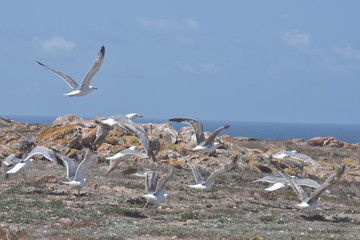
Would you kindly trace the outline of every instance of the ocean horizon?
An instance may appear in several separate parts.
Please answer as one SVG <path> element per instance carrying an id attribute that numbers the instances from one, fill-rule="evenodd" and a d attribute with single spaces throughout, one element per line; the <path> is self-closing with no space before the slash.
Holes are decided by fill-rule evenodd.
<path id="1" fill-rule="evenodd" d="M 259 122 L 241 121 L 219 121 L 199 120 L 203 123 L 204 131 L 212 132 L 219 127 L 224 125 L 229 124 L 230 128 L 224 130 L 219 134 L 227 134 L 233 137 L 249 137 L 258 138 L 264 140 L 286 140 L 298 138 L 308 140 L 314 137 L 334 137 L 342 141 L 349 143 L 360 143 L 360 124 L 338 124 L 302 123 Z M 19 116 L 3 115 L 4 117 L 22 123 L 49 125 L 58 117 L 46 116 Z M 153 119 L 139 118 L 134 121 L 140 123 L 156 123 L 156 124 L 169 122 L 168 119 Z M 174 122 L 170 122 L 172 126 L 179 130 L 180 128 L 189 125 Z M 87 117 L 82 118 L 89 120 L 95 118 Z"/>

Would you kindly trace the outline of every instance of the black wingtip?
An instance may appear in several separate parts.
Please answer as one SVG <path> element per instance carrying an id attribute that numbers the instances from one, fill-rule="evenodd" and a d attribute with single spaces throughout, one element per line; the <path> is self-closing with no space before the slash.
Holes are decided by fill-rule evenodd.
<path id="1" fill-rule="evenodd" d="M 40 62 L 36 60 L 35 60 L 38 64 L 44 67 L 46 67 L 46 65 L 45 65 Z"/>
<path id="2" fill-rule="evenodd" d="M 231 126 L 229 125 L 225 125 L 224 128 L 225 129 L 229 128 Z"/>
<path id="3" fill-rule="evenodd" d="M 100 51 L 100 54 L 105 55 L 105 47 L 103 44 Z"/>

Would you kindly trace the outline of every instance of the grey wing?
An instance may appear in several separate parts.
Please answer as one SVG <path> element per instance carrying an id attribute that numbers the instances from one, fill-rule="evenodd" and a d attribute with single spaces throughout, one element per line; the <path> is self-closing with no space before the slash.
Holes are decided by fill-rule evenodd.
<path id="1" fill-rule="evenodd" d="M 174 119 L 169 119 L 169 121 L 179 122 L 188 124 L 192 126 L 195 132 L 197 144 L 199 144 L 205 141 L 205 138 L 203 130 L 203 126 L 201 122 L 192 119 L 182 118 L 172 118 Z"/>
<path id="2" fill-rule="evenodd" d="M 301 160 L 307 162 L 311 163 L 315 165 L 321 165 L 318 163 L 310 157 L 304 154 L 300 153 L 292 152 L 291 155 L 288 156 L 292 156 L 290 157 Z"/>
<path id="3" fill-rule="evenodd" d="M 37 61 L 36 62 L 40 65 L 44 67 L 44 68 L 53 72 L 59 76 L 60 78 L 64 79 L 69 86 L 74 90 L 79 88 L 78 84 L 69 76 L 63 73 L 49 67 Z"/>
<path id="4" fill-rule="evenodd" d="M 309 202 L 314 201 L 312 200 L 317 200 L 324 191 L 328 188 L 332 186 L 337 182 L 338 182 L 345 171 L 345 165 L 343 165 L 338 171 L 327 178 L 325 182 L 310 195 Z"/>
<path id="5" fill-rule="evenodd" d="M 169 181 L 173 174 L 173 168 L 171 168 L 170 172 L 165 176 L 161 178 L 161 179 L 158 183 L 154 194 L 156 194 L 163 193 L 165 188 L 166 183 Z"/>
<path id="6" fill-rule="evenodd" d="M 131 149 L 127 148 L 129 149 L 125 149 L 120 152 L 123 153 L 125 155 L 135 155 L 139 156 L 143 158 L 148 158 L 148 155 L 147 154 L 136 150 Z"/>
<path id="7" fill-rule="evenodd" d="M 154 193 L 156 190 L 157 185 L 159 178 L 159 174 L 157 172 L 153 171 L 147 171 L 145 175 L 145 192 L 148 193 Z"/>
<path id="8" fill-rule="evenodd" d="M 221 175 L 229 171 L 235 167 L 238 159 L 238 155 L 236 155 L 231 161 L 231 162 L 225 164 L 220 168 L 216 170 L 206 179 L 206 183 L 215 181 L 215 177 L 216 178 Z"/>
<path id="9" fill-rule="evenodd" d="M 273 176 L 266 176 L 262 178 L 254 181 L 254 182 L 258 182 L 263 181 L 261 182 L 277 183 L 282 183 L 286 184 L 287 182 L 284 178 L 280 178 Z"/>
<path id="10" fill-rule="evenodd" d="M 198 168 L 194 165 L 193 164 L 190 160 L 186 159 L 185 158 L 185 163 L 187 163 L 191 169 L 195 179 L 195 181 L 197 184 L 201 184 L 205 183 L 205 181 L 200 172 Z"/>
<path id="11" fill-rule="evenodd" d="M 17 158 L 14 154 L 10 154 L 10 156 L 9 154 L 3 162 L 2 161 L 2 166 L 8 166 L 14 163 L 17 163 L 21 161 L 21 159 Z"/>
<path id="12" fill-rule="evenodd" d="M 36 146 L 26 157 L 24 160 L 26 160 L 30 158 L 35 155 L 40 154 L 44 157 L 50 161 L 56 161 L 53 154 L 49 151 L 51 150 L 47 148 L 42 146 Z"/>
<path id="13" fill-rule="evenodd" d="M 85 175 L 85 174 L 88 170 L 92 164 L 94 160 L 97 156 L 97 155 L 92 152 L 89 148 L 86 148 L 86 153 L 84 158 L 77 168 L 75 175 L 75 176 L 74 180 L 83 179 Z"/>
<path id="14" fill-rule="evenodd" d="M 74 177 L 78 166 L 78 164 L 73 161 L 73 160 L 59 152 L 55 152 L 55 155 L 62 160 L 62 161 L 65 165 L 67 170 L 67 177 L 70 181 L 73 180 Z"/>
<path id="15" fill-rule="evenodd" d="M 309 198 L 308 196 L 301 186 L 295 182 L 293 178 L 283 171 L 276 163 L 271 161 L 270 163 L 272 163 L 279 171 L 279 172 L 282 176 L 287 182 L 291 186 L 298 197 L 302 202 L 307 202 Z"/>
<path id="16" fill-rule="evenodd" d="M 96 137 L 96 138 L 93 144 L 95 146 L 101 145 L 105 140 L 107 136 L 111 129 L 111 126 L 105 125 L 107 124 L 102 124 L 100 123 L 97 128 Z"/>
<path id="17" fill-rule="evenodd" d="M 91 68 L 85 76 L 81 84 L 81 88 L 85 87 L 89 87 L 90 82 L 92 78 L 99 69 L 102 63 L 103 63 L 105 52 L 105 48 L 106 47 L 102 46 L 100 51 L 96 60 Z"/>
<path id="18" fill-rule="evenodd" d="M 212 144 L 214 141 L 219 132 L 230 127 L 230 125 L 226 125 L 224 126 L 223 126 L 215 130 L 206 140 L 204 144 L 205 145 Z"/>
<path id="19" fill-rule="evenodd" d="M 309 187 L 316 188 L 320 187 L 320 184 L 313 180 L 308 178 L 306 179 L 299 179 L 295 178 L 294 181 L 298 184 L 302 186 L 307 186 Z"/>

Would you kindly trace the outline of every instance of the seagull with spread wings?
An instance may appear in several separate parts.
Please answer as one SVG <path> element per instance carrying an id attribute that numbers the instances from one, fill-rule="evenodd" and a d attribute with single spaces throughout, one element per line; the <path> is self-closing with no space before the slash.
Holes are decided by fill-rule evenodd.
<path id="1" fill-rule="evenodd" d="M 231 162 L 225 164 L 221 167 L 213 172 L 207 179 L 206 182 L 204 179 L 199 170 L 190 160 L 186 159 L 185 160 L 185 161 L 189 166 L 191 169 L 195 179 L 195 182 L 198 184 L 192 185 L 188 185 L 188 187 L 199 190 L 210 191 L 211 191 L 212 188 L 217 177 L 224 174 L 233 169 L 237 167 L 238 154 L 231 159 Z"/>
<path id="2" fill-rule="evenodd" d="M 90 70 L 87 73 L 83 79 L 80 86 L 77 82 L 76 82 L 69 76 L 59 71 L 49 67 L 37 61 L 36 62 L 40 65 L 44 67 L 44 68 L 53 72 L 59 76 L 60 78 L 64 79 L 67 84 L 72 88 L 72 91 L 68 93 L 64 94 L 65 95 L 71 97 L 80 96 L 84 96 L 88 94 L 92 91 L 97 89 L 96 87 L 92 86 L 90 86 L 90 82 L 93 77 L 99 69 L 102 63 L 103 63 L 105 52 L 105 48 L 106 47 L 102 46 L 97 58 Z"/>
<path id="3" fill-rule="evenodd" d="M 217 129 L 207 138 L 206 139 L 204 133 L 203 128 L 203 124 L 200 122 L 192 119 L 182 118 L 171 118 L 173 119 L 169 119 L 169 121 L 188 124 L 192 126 L 195 132 L 197 146 L 189 150 L 195 151 L 199 151 L 203 153 L 212 153 L 215 149 L 219 147 L 220 143 L 215 141 L 216 136 L 224 129 L 226 129 L 230 127 L 230 125 L 226 125 L 221 127 Z"/>
<path id="4" fill-rule="evenodd" d="M 313 209 L 317 207 L 320 203 L 320 197 L 323 192 L 338 182 L 343 175 L 345 171 L 345 165 L 344 165 L 326 179 L 324 183 L 323 183 L 317 188 L 312 193 L 309 197 L 302 187 L 290 176 L 281 169 L 275 162 L 271 162 L 279 171 L 279 172 L 282 176 L 289 184 L 293 189 L 297 195 L 301 202 L 301 203 L 297 205 L 299 207 L 303 209 Z"/>
<path id="5" fill-rule="evenodd" d="M 253 182 L 264 182 L 273 183 L 273 185 L 269 187 L 264 189 L 264 190 L 269 191 L 274 191 L 276 190 L 290 185 L 287 181 L 286 179 L 273 176 L 266 176 L 262 178 L 255 181 Z M 297 178 L 293 178 L 294 180 L 298 185 L 311 187 L 313 188 L 317 188 L 321 185 L 317 183 L 317 182 L 313 180 L 308 178 L 304 179 Z"/>

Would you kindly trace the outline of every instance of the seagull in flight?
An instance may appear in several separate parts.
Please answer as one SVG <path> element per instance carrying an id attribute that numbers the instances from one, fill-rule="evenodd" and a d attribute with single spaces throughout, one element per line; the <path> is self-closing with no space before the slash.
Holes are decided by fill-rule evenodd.
<path id="1" fill-rule="evenodd" d="M 73 188 L 78 189 L 78 195 L 80 195 L 80 189 L 86 185 L 86 182 L 85 175 L 91 166 L 94 160 L 96 159 L 97 155 L 92 152 L 89 148 L 86 148 L 86 151 L 84 159 L 82 160 L 80 164 L 75 163 L 74 161 L 65 155 L 64 155 L 60 153 L 59 152 L 55 153 L 64 163 L 66 167 L 67 171 L 67 177 L 69 181 L 70 182 L 63 182 Z"/>
<path id="2" fill-rule="evenodd" d="M 132 121 L 134 119 L 143 116 L 135 113 L 130 113 L 132 114 L 114 116 L 97 120 L 95 121 L 100 124 L 105 124 L 109 126 L 119 125 L 121 128 L 127 131 L 132 135 L 135 136 L 142 146 L 144 150 L 148 157 L 152 159 L 155 163 L 156 161 L 155 154 L 149 146 L 149 141 L 148 137 L 144 128 L 137 124 Z"/>
<path id="3" fill-rule="evenodd" d="M 227 163 L 220 168 L 216 170 L 208 177 L 206 181 L 204 179 L 201 174 L 199 170 L 190 160 L 186 159 L 185 158 L 185 163 L 187 163 L 191 169 L 197 184 L 193 185 L 188 185 L 188 187 L 193 188 L 198 190 L 211 191 L 212 188 L 217 177 L 237 167 L 238 154 L 232 158 L 231 162 Z"/>
<path id="4" fill-rule="evenodd" d="M 68 93 L 64 94 L 65 95 L 71 97 L 75 97 L 84 96 L 88 94 L 92 91 L 97 89 L 96 87 L 92 86 L 89 85 L 92 78 L 96 73 L 99 69 L 102 63 L 103 63 L 105 52 L 105 48 L 106 47 L 102 46 L 97 58 L 90 70 L 87 73 L 83 79 L 80 86 L 77 82 L 76 82 L 69 76 L 61 72 L 51 68 L 37 61 L 36 62 L 40 65 L 44 67 L 44 68 L 53 72 L 59 76 L 60 78 L 64 79 L 67 84 L 72 88 L 72 91 Z"/>
<path id="5" fill-rule="evenodd" d="M 274 191 L 281 188 L 285 187 L 287 184 L 288 186 L 290 185 L 286 180 L 286 179 L 273 176 L 266 176 L 253 182 L 264 182 L 273 183 L 273 185 L 269 187 L 264 189 L 266 191 Z M 316 188 L 320 187 L 320 184 L 313 180 L 308 178 L 305 179 L 293 178 L 294 180 L 298 185 L 312 187 L 312 188 Z"/>
<path id="6" fill-rule="evenodd" d="M 17 162 L 17 164 L 11 169 L 7 171 L 6 172 L 6 179 L 8 178 L 8 174 L 14 174 L 18 172 L 22 169 L 24 169 L 28 168 L 33 164 L 34 160 L 32 157 L 35 155 L 41 155 L 50 161 L 54 161 L 58 162 L 58 160 L 56 156 L 55 157 L 55 152 L 51 149 L 41 146 L 36 146 L 25 158 L 20 160 L 14 156 L 9 155 L 7 159 L 3 162 L 3 166 L 7 167 L 11 165 L 7 165 L 9 160 L 11 163 Z"/>
<path id="7" fill-rule="evenodd" d="M 114 170 L 119 164 L 121 160 L 127 161 L 128 159 L 134 155 L 135 155 L 139 156 L 143 158 L 148 158 L 147 154 L 139 151 L 137 147 L 136 146 L 132 146 L 132 147 L 125 149 L 119 152 L 113 156 L 105 158 L 108 160 L 110 160 L 110 163 L 109 168 L 106 173 L 107 174 L 108 174 Z"/>
<path id="8" fill-rule="evenodd" d="M 275 162 L 271 162 L 279 171 L 279 172 L 283 177 L 289 184 L 293 189 L 297 195 L 301 202 L 301 203 L 296 206 L 300 207 L 302 209 L 313 209 L 317 207 L 320 203 L 320 195 L 326 190 L 331 187 L 338 182 L 344 173 L 345 171 L 345 165 L 344 165 L 326 179 L 324 183 L 323 183 L 317 188 L 312 193 L 309 197 L 302 187 L 290 176 L 281 169 Z"/>
<path id="9" fill-rule="evenodd" d="M 168 196 L 169 195 L 165 193 L 165 186 L 170 179 L 173 175 L 173 168 L 171 168 L 170 172 L 159 181 L 158 182 L 159 177 L 157 172 L 151 171 L 146 172 L 145 177 L 145 191 L 147 194 L 141 196 L 144 197 L 147 201 L 148 202 L 144 205 L 144 209 L 147 205 L 147 204 L 151 204 L 157 206 L 162 202 L 166 200 Z"/>
<path id="10" fill-rule="evenodd" d="M 301 160 L 302 161 L 311 163 L 315 165 L 320 165 L 319 163 L 314 160 L 310 157 L 304 154 L 296 152 L 296 150 L 288 151 L 283 150 L 273 155 L 272 157 L 278 159 L 283 159 L 287 157 L 289 157 L 293 159 Z"/>
<path id="11" fill-rule="evenodd" d="M 201 122 L 192 119 L 182 118 L 172 118 L 174 119 L 169 119 L 169 121 L 188 124 L 192 126 L 195 132 L 196 138 L 197 146 L 189 150 L 195 151 L 199 151 L 202 153 L 212 153 L 215 149 L 219 147 L 220 143 L 215 141 L 216 136 L 220 133 L 219 132 L 230 127 L 230 125 L 226 125 L 221 127 L 217 129 L 207 138 L 206 139 L 204 134 L 203 127 L 203 126 Z"/>

